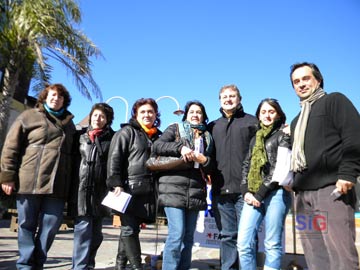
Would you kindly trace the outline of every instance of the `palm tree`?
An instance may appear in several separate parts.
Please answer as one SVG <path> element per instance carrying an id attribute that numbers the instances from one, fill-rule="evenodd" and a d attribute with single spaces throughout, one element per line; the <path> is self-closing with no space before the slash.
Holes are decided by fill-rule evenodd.
<path id="1" fill-rule="evenodd" d="M 52 67 L 49 63 L 49 59 L 54 59 L 64 65 L 66 69 L 73 77 L 77 87 L 82 95 L 91 100 L 91 93 L 97 98 L 102 99 L 100 88 L 93 79 L 90 60 L 91 56 L 102 57 L 101 53 L 94 43 L 81 32 L 74 27 L 81 23 L 81 15 L 79 7 L 74 0 L 0 0 L 0 68 L 3 76 L 1 84 L 2 98 L 0 102 L 0 151 L 1 151 L 7 130 L 11 102 L 15 91 L 20 84 L 30 86 L 30 80 L 34 91 L 38 92 L 50 83 Z"/>

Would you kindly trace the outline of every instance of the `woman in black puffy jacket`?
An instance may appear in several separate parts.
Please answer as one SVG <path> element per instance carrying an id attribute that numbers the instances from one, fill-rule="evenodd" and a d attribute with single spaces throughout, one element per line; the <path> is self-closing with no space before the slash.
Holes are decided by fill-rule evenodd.
<path id="1" fill-rule="evenodd" d="M 132 117 L 128 124 L 122 124 L 120 129 L 114 136 L 111 143 L 108 160 L 108 174 L 107 185 L 117 196 L 123 191 L 133 194 L 125 213 L 120 213 L 121 227 L 116 265 L 115 270 L 125 269 L 126 261 L 128 259 L 131 265 L 131 269 L 142 269 L 141 256 L 141 250 L 139 238 L 140 226 L 141 223 L 150 223 L 155 221 L 156 213 L 156 206 L 155 187 L 151 171 L 148 170 L 145 164 L 151 153 L 151 146 L 161 133 L 158 129 L 160 125 L 160 116 L 156 102 L 152 98 L 142 99 L 136 101 L 132 108 Z"/>
<path id="2" fill-rule="evenodd" d="M 89 126 L 84 133 L 80 136 L 79 143 L 80 164 L 78 174 L 79 179 L 77 188 L 75 190 L 74 208 L 75 212 L 74 237 L 74 245 L 72 261 L 72 269 L 76 270 L 85 269 L 94 269 L 96 253 L 103 239 L 102 230 L 102 223 L 103 217 L 109 214 L 109 210 L 104 206 L 101 203 L 107 192 L 106 180 L 107 176 L 106 170 L 108 153 L 110 144 L 114 131 L 110 128 L 114 117 L 114 113 L 112 107 L 105 103 L 96 103 L 92 108 L 89 114 Z"/>
<path id="3" fill-rule="evenodd" d="M 181 123 L 171 125 L 166 129 L 162 135 L 154 144 L 153 150 L 156 155 L 182 157 L 186 161 L 188 166 L 186 168 L 176 169 L 160 173 L 159 182 L 159 204 L 164 206 L 165 213 L 168 221 L 168 235 L 163 253 L 163 269 L 170 270 L 180 270 L 190 269 L 191 263 L 191 257 L 197 218 L 199 211 L 207 209 L 206 193 L 206 181 L 205 176 L 210 167 L 210 156 L 213 146 L 211 135 L 207 130 L 207 124 L 208 118 L 203 104 L 197 101 L 189 101 L 185 107 L 185 114 Z M 180 134 L 181 139 L 177 140 L 178 134 Z"/>

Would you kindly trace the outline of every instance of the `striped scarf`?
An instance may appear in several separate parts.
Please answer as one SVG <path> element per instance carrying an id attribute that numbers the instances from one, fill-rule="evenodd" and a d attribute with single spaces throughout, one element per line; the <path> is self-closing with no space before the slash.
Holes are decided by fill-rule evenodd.
<path id="1" fill-rule="evenodd" d="M 312 104 L 326 94 L 321 87 L 317 88 L 308 98 L 300 102 L 301 108 L 301 112 L 295 128 L 294 135 L 294 140 L 292 149 L 291 168 L 292 172 L 301 172 L 307 168 L 307 164 L 305 155 L 304 150 L 304 142 L 307 125 L 308 120 L 311 109 Z"/>

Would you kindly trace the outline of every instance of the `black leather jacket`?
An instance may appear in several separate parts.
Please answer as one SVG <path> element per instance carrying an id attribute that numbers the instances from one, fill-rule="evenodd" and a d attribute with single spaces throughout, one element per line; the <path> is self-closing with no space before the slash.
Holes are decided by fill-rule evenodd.
<path id="1" fill-rule="evenodd" d="M 263 182 L 258 191 L 253 195 L 257 200 L 261 202 L 266 196 L 269 192 L 276 189 L 280 187 L 277 182 L 271 182 L 277 159 L 277 154 L 278 146 L 281 146 L 289 148 L 291 147 L 290 136 L 283 133 L 280 127 L 279 128 L 275 128 L 265 140 L 265 147 L 267 155 L 268 162 L 262 169 Z M 250 169 L 252 152 L 253 148 L 255 144 L 256 136 L 254 136 L 250 142 L 250 147 L 247 155 L 243 163 L 242 173 L 241 190 L 244 197 L 248 191 L 248 174 Z"/>
<path id="2" fill-rule="evenodd" d="M 152 174 L 145 165 L 145 163 L 150 156 L 151 152 L 151 147 L 154 141 L 158 138 L 161 133 L 160 131 L 151 138 L 150 139 L 136 120 L 131 119 L 128 124 L 122 124 L 120 130 L 116 132 L 112 140 L 110 147 L 107 166 L 107 186 L 111 189 L 119 186 L 124 188 L 126 192 L 129 179 L 137 179 L 140 181 L 145 178 L 151 178 Z M 154 209 L 155 205 L 155 194 L 153 193 L 146 196 L 133 196 L 127 209 L 125 214 L 133 215 L 139 217 L 149 220 L 153 220 L 154 216 L 150 216 L 155 213 Z"/>
<path id="3" fill-rule="evenodd" d="M 106 170 L 109 147 L 114 131 L 110 128 L 106 128 L 102 134 L 96 138 L 94 143 L 91 141 L 87 132 L 81 135 L 79 141 L 79 146 L 80 160 L 78 176 L 79 180 L 77 184 L 77 192 L 75 201 L 76 203 L 76 210 L 75 214 L 79 216 L 105 216 L 110 212 L 106 207 L 101 205 L 101 203 L 107 192 L 106 180 L 107 176 Z"/>

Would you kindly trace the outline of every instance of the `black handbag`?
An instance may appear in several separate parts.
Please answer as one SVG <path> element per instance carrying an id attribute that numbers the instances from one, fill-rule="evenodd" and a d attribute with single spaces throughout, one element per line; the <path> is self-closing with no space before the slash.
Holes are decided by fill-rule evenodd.
<path id="1" fill-rule="evenodd" d="M 185 170 L 190 168 L 194 166 L 194 162 L 185 162 L 183 158 L 184 157 L 164 156 L 158 155 L 160 156 L 155 156 L 151 157 L 147 160 L 145 164 L 148 169 L 152 171 L 157 171 L 176 170 Z M 180 130 L 178 129 L 182 128 L 182 133 L 183 131 L 184 133 L 182 124 L 180 123 L 181 124 L 177 124 L 176 135 L 175 141 L 177 142 L 181 140 Z"/>
<path id="2" fill-rule="evenodd" d="M 154 171 L 179 170 L 182 170 L 190 168 L 192 162 L 185 162 L 182 157 L 162 156 L 158 156 L 156 157 L 151 157 L 146 161 L 146 165 L 149 170 Z"/>
<path id="3" fill-rule="evenodd" d="M 150 194 L 154 192 L 154 182 L 152 178 L 140 178 L 138 179 L 129 179 L 127 184 L 128 186 L 128 192 L 132 195 L 146 195 Z"/>

